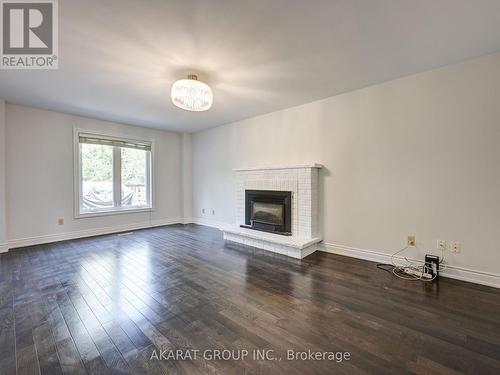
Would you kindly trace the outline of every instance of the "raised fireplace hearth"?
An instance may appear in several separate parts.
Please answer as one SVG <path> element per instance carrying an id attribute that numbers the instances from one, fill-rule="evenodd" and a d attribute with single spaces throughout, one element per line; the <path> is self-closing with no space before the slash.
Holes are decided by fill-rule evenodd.
<path id="1" fill-rule="evenodd" d="M 225 240 L 266 250 L 272 252 L 300 259 L 314 252 L 322 239 L 319 222 L 319 182 L 321 165 L 316 164 L 294 166 L 274 167 L 241 168 L 235 169 L 236 178 L 235 182 L 236 192 L 236 223 L 222 227 Z"/>
<path id="2" fill-rule="evenodd" d="M 245 190 L 245 224 L 240 225 L 243 227 L 261 231 L 283 235 L 291 235 L 291 191 L 251 190 Z"/>

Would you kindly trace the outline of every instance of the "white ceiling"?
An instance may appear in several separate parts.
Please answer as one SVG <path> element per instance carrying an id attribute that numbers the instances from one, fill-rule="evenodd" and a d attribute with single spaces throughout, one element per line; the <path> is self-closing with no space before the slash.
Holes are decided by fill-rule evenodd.
<path id="1" fill-rule="evenodd" d="M 59 4 L 60 69 L 56 71 L 0 71 L 0 97 L 8 101 L 92 117 L 156 128 L 191 132 L 296 105 L 500 50 L 500 1 L 494 0 L 186 0 L 179 1 L 110 0 L 61 0 Z M 170 99 L 171 84 L 189 73 L 195 73 L 213 88 L 214 106 L 209 112 L 191 113 L 174 107 Z"/>

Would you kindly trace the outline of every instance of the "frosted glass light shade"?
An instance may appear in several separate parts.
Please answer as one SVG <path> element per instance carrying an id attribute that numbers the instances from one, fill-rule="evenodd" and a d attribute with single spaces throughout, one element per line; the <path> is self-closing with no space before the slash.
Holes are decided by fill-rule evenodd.
<path id="1" fill-rule="evenodd" d="M 178 80 L 172 85 L 171 96 L 173 104 L 182 109 L 190 111 L 205 111 L 211 108 L 213 101 L 213 96 L 210 87 L 206 84 L 197 80 L 196 75 L 191 75 L 186 79 Z"/>

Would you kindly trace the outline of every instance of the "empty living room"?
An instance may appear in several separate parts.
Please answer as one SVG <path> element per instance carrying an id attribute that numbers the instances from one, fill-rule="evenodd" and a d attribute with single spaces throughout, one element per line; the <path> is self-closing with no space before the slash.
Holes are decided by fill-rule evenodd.
<path id="1" fill-rule="evenodd" d="M 494 0 L 84 0 L 0 0 L 0 375 L 325 374 L 500 374 L 500 243 L 494 238 L 500 224 L 500 1 Z"/>

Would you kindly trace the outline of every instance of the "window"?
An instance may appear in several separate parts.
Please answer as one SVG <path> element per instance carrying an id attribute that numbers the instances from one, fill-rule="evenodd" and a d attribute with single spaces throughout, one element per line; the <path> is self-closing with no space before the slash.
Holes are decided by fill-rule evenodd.
<path id="1" fill-rule="evenodd" d="M 127 212 L 134 210 L 147 210 L 152 208 L 152 142 L 116 138 L 75 131 L 75 165 L 78 172 L 75 178 L 75 199 L 76 217 L 114 213 Z"/>

